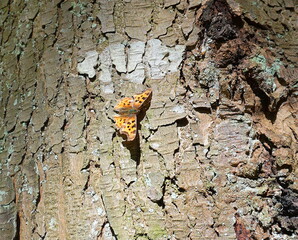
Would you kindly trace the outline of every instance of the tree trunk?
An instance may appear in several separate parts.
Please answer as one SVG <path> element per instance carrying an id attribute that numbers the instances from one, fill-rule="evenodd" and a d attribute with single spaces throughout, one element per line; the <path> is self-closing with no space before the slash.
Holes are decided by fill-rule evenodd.
<path id="1" fill-rule="evenodd" d="M 243 1 L 239 0 L 154 0 L 42 1 L 2 0 L 0 4 L 1 40 L 0 56 L 1 92 L 1 131 L 0 232 L 2 239 L 173 239 L 298 239 L 297 124 L 297 67 L 298 57 L 297 13 L 298 7 L 294 0 Z M 138 130 L 135 140 L 129 141 L 117 130 L 114 120 L 114 107 L 121 98 L 133 96 L 148 88 L 152 88 L 152 98 L 148 100 L 148 111 L 142 107 L 138 118 Z"/>

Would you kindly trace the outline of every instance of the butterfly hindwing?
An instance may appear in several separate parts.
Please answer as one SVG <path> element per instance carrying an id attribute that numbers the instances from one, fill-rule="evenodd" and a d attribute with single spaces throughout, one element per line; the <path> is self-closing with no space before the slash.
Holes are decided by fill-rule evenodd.
<path id="1" fill-rule="evenodd" d="M 126 121 L 126 118 L 122 116 L 114 116 L 115 124 L 116 122 L 116 126 L 119 130 L 125 123 Z"/>
<path id="2" fill-rule="evenodd" d="M 121 134 L 125 134 L 127 136 L 127 140 L 130 141 L 134 140 L 136 136 L 137 130 L 137 119 L 136 114 L 133 114 L 129 115 L 113 116 L 116 123 L 116 125 L 120 130 L 120 132 Z"/>

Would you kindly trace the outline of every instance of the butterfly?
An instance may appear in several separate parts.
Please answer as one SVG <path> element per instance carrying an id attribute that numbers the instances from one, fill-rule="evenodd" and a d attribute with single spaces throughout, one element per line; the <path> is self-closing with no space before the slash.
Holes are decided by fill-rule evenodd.
<path id="1" fill-rule="evenodd" d="M 137 116 L 146 100 L 151 98 L 152 93 L 152 89 L 148 89 L 141 93 L 142 94 L 135 95 L 132 97 L 126 97 L 120 100 L 116 106 L 114 108 L 116 112 L 120 115 L 114 116 L 114 119 L 116 123 L 116 127 L 120 130 L 120 134 L 125 134 L 127 137 L 127 141 L 132 141 L 135 139 L 137 132 Z"/>

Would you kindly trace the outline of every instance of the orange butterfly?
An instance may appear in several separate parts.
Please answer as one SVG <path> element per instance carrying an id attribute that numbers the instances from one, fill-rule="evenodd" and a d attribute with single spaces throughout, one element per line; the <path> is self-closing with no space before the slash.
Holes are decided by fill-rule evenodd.
<path id="1" fill-rule="evenodd" d="M 127 141 L 132 141 L 135 139 L 137 132 L 137 115 L 140 111 L 142 106 L 147 99 L 149 99 L 152 93 L 152 89 L 148 89 L 143 92 L 143 93 L 136 95 L 135 94 L 132 98 L 128 97 L 121 99 L 118 103 L 114 108 L 119 114 L 118 116 L 114 116 L 114 119 L 116 123 L 117 128 L 120 129 L 120 133 L 126 135 L 127 137 Z"/>

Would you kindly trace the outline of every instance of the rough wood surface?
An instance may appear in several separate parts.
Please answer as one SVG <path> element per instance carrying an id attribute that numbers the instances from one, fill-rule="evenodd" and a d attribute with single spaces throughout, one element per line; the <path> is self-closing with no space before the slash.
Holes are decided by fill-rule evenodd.
<path id="1" fill-rule="evenodd" d="M 0 5 L 0 77 L 0 236 L 4 239 L 139 239 L 277 239 L 298 239 L 298 221 L 297 108 L 297 65 L 298 59 L 297 2 L 293 0 L 246 1 L 242 0 L 175 0 L 43 1 L 1 0 Z M 138 93 L 150 86 L 153 92 L 150 108 L 140 118 L 139 134 L 134 142 L 125 142 L 117 132 L 113 120 L 113 109 L 118 99 Z"/>

